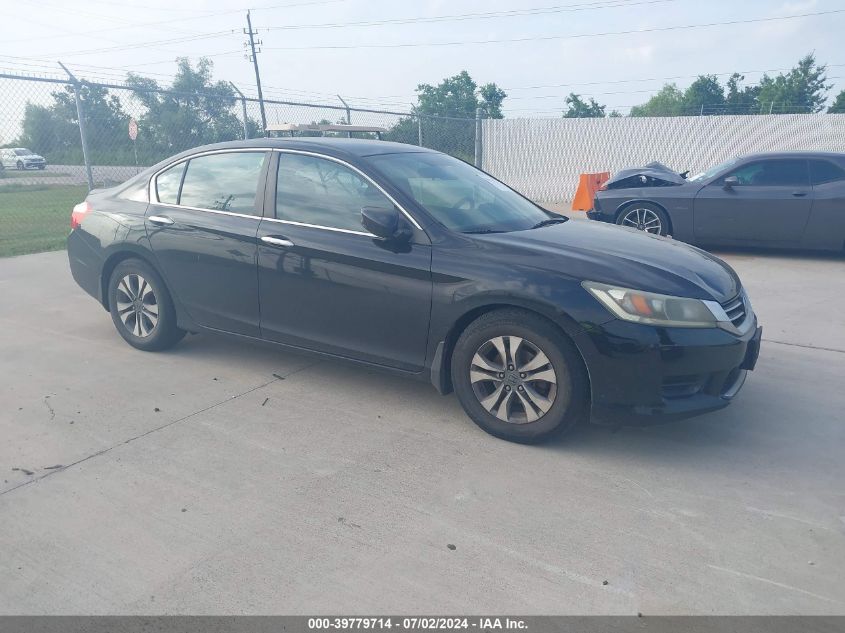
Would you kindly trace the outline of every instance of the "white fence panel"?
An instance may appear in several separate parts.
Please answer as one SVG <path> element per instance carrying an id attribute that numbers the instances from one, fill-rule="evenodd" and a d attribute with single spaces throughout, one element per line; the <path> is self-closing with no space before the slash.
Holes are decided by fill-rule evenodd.
<path id="1" fill-rule="evenodd" d="M 592 119 L 485 119 L 482 127 L 483 169 L 535 200 L 549 202 L 571 201 L 577 187 L 579 174 L 608 171 L 612 173 L 624 168 L 639 166 L 657 160 L 678 171 L 701 171 L 730 158 L 758 152 L 804 150 L 845 152 L 845 114 L 792 114 L 786 115 L 614 118 Z"/>

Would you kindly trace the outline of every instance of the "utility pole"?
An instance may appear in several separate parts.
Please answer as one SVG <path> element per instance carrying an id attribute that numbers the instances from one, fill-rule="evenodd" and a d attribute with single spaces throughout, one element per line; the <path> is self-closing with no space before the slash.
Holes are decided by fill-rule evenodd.
<path id="1" fill-rule="evenodd" d="M 249 37 L 249 45 L 252 53 L 246 57 L 253 62 L 256 81 L 262 124 L 262 128 L 266 134 L 267 123 L 260 78 L 259 68 L 257 58 L 257 52 L 260 52 L 260 48 L 256 52 L 256 44 L 254 36 L 258 33 L 252 29 L 251 18 L 249 10 L 247 12 L 247 20 L 248 28 L 244 31 Z M 262 43 L 259 39 L 258 44 Z"/>

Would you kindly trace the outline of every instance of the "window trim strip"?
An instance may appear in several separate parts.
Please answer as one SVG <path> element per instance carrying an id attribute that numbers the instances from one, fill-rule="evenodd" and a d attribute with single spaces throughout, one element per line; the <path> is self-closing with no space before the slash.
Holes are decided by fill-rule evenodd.
<path id="1" fill-rule="evenodd" d="M 348 162 L 338 158 L 317 152 L 283 148 L 224 148 L 199 152 L 172 162 L 156 172 L 152 175 L 148 184 L 148 192 L 150 203 L 165 207 L 191 210 L 267 221 L 297 226 L 327 230 L 371 237 L 377 236 L 365 231 L 358 231 L 281 219 L 272 217 L 218 210 L 200 208 L 178 204 L 167 203 L 159 201 L 156 180 L 159 175 L 165 171 L 182 163 L 186 164 L 194 158 L 203 156 L 227 153 L 266 153 L 271 152 L 307 155 L 332 161 L 340 164 L 356 172 L 372 184 L 396 206 L 400 211 L 418 230 L 423 231 L 422 227 L 408 211 L 400 204 L 380 185 L 364 172 Z M 183 167 L 183 181 L 186 172 Z"/>

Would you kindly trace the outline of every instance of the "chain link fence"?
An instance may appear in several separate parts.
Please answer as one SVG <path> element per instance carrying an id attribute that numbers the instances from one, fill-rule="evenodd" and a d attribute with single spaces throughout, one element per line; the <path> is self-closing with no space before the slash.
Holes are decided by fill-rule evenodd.
<path id="1" fill-rule="evenodd" d="M 133 86 L 0 74 L 0 257 L 64 248 L 72 207 L 84 199 L 89 189 L 115 186 L 170 155 L 204 144 L 262 136 L 260 105 L 257 99 L 215 91 L 208 93 L 170 91 L 151 88 L 140 78 Z M 384 128 L 383 139 L 436 149 L 472 163 L 480 161 L 480 146 L 476 144 L 477 120 L 428 116 L 412 113 L 264 99 L 267 124 L 346 124 Z M 366 133 L 303 131 L 296 135 L 373 137 Z M 130 127 L 138 130 L 134 139 L 130 137 Z"/>

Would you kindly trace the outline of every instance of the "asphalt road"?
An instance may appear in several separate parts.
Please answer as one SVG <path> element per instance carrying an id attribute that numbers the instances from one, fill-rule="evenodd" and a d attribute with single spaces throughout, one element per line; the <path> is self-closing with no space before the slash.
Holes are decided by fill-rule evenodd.
<path id="1" fill-rule="evenodd" d="M 486 435 L 464 416 L 454 397 L 441 397 L 429 386 L 344 365 L 211 336 L 193 336 L 169 353 L 147 354 L 133 350 L 118 337 L 105 311 L 73 284 L 62 252 L 0 260 L 0 587 L 0 614 L 302 613 L 741 614 L 845 614 L 845 258 L 730 253 L 765 328 L 761 362 L 729 409 L 687 422 L 645 429 L 584 428 L 569 439 L 535 447 L 511 444 Z"/>

